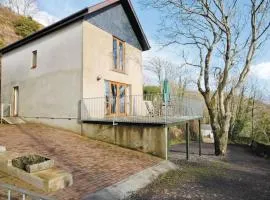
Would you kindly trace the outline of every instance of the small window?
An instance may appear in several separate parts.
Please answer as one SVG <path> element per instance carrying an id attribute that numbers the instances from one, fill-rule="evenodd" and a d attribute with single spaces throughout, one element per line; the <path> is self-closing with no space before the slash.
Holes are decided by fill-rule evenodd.
<path id="1" fill-rule="evenodd" d="M 36 68 L 37 66 L 37 51 L 36 50 L 32 52 L 32 69 Z"/>
<path id="2" fill-rule="evenodd" d="M 113 38 L 113 55 L 114 69 L 118 71 L 124 72 L 125 70 L 125 63 L 124 61 L 125 57 L 124 52 L 125 54 L 125 46 L 124 42 L 116 38 Z"/>

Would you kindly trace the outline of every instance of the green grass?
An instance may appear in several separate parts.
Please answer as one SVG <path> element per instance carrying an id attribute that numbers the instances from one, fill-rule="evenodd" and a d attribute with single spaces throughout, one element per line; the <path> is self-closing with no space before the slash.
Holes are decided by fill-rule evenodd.
<path id="1" fill-rule="evenodd" d="M 159 195 L 161 191 L 174 191 L 182 185 L 190 183 L 195 183 L 199 182 L 203 180 L 215 179 L 217 177 L 229 177 L 226 171 L 231 165 L 220 161 L 206 162 L 189 162 L 181 160 L 176 164 L 181 168 L 178 170 L 172 170 L 160 176 L 149 185 L 136 193 L 132 194 L 129 200 L 147 199 L 147 195 Z"/>
<path id="2" fill-rule="evenodd" d="M 209 163 L 198 163 L 182 161 L 178 165 L 182 168 L 178 170 L 172 170 L 162 175 L 151 184 L 148 187 L 149 189 L 153 187 L 163 188 L 164 187 L 173 187 L 177 185 L 178 183 L 187 181 L 190 182 L 197 181 L 201 180 L 205 178 L 216 177 L 223 177 L 227 176 L 225 169 L 227 169 L 230 165 L 226 163 L 218 161 L 213 162 Z"/>

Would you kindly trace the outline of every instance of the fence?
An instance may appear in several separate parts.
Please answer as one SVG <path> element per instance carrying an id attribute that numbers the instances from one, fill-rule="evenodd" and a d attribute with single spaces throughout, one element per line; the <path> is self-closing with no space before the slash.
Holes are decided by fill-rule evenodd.
<path id="1" fill-rule="evenodd" d="M 81 109 L 81 117 L 82 121 L 94 121 L 99 120 L 103 121 L 110 120 L 128 122 L 159 123 L 174 122 L 181 119 L 190 118 L 198 118 L 203 116 L 203 112 L 204 106 L 203 101 L 196 99 L 188 97 L 176 96 L 172 96 L 168 97 L 166 101 L 163 95 L 131 95 L 127 96 L 117 96 L 109 97 L 111 96 L 104 97 L 90 98 L 86 98 L 82 100 Z"/>

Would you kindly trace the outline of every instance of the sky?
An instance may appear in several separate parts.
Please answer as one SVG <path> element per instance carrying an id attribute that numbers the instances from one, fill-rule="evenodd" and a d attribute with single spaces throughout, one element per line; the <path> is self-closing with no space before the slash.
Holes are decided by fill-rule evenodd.
<path id="1" fill-rule="evenodd" d="M 165 48 L 167 49 L 161 49 L 157 39 L 157 32 L 159 28 L 160 18 L 161 14 L 157 11 L 152 9 L 146 9 L 142 7 L 138 0 L 132 0 L 133 5 L 137 14 L 151 46 L 151 50 L 143 53 L 144 60 L 154 56 L 158 56 L 170 61 L 176 64 L 182 64 L 182 59 L 181 52 L 177 51 L 177 49 L 170 47 Z M 38 0 L 38 7 L 39 11 L 35 17 L 39 22 L 45 25 L 48 25 L 69 15 L 79 10 L 84 8 L 95 4 L 100 2 L 102 0 Z M 251 73 L 254 78 L 258 80 L 260 87 L 268 93 L 270 99 L 270 90 L 267 88 L 270 84 L 270 41 L 262 50 L 262 52 L 256 59 L 252 68 Z M 151 77 L 147 77 L 147 79 L 151 79 Z"/>

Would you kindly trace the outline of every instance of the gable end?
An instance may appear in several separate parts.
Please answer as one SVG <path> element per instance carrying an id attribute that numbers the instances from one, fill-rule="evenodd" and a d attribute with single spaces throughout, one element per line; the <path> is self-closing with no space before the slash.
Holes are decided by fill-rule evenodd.
<path id="1" fill-rule="evenodd" d="M 117 3 L 109 6 L 105 8 L 94 13 L 91 13 L 85 17 L 85 20 L 94 25 L 124 41 L 137 48 L 141 50 L 142 50 L 141 44 L 140 43 L 135 33 L 127 15 L 121 3 Z"/>

